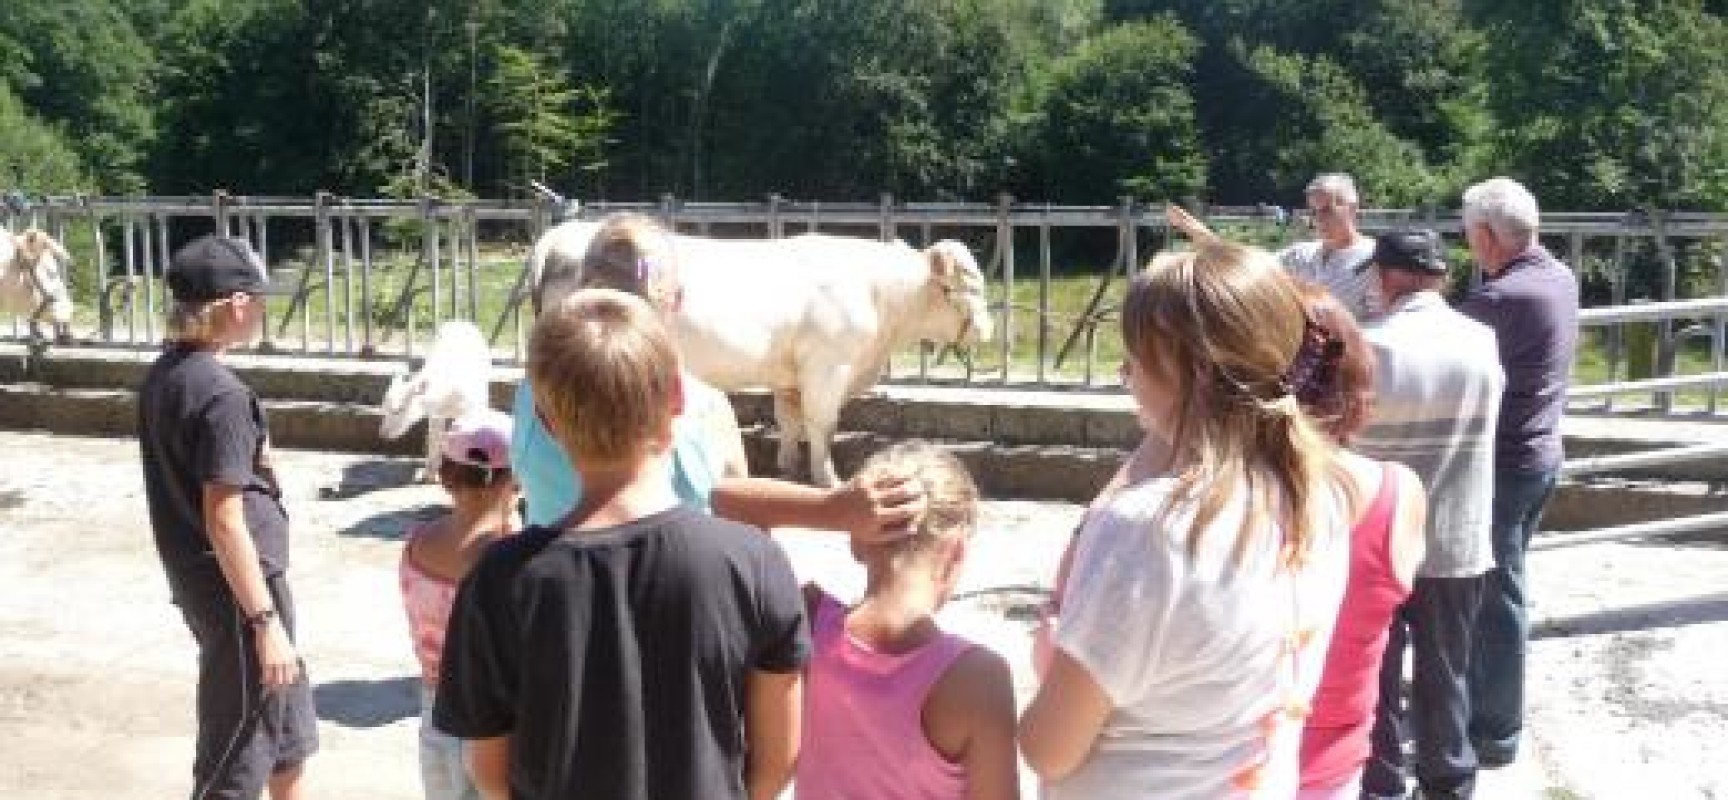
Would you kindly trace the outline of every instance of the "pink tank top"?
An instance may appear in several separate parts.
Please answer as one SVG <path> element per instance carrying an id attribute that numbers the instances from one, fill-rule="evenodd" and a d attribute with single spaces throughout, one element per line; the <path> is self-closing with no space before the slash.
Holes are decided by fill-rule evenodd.
<path id="1" fill-rule="evenodd" d="M 427 528 L 426 523 L 409 530 L 399 563 L 399 582 L 411 637 L 416 657 L 420 664 L 423 680 L 427 686 L 436 687 L 439 680 L 440 659 L 456 588 L 454 582 L 427 572 L 414 563 L 411 553 L 413 542 Z"/>
<path id="2" fill-rule="evenodd" d="M 1391 529 L 1397 506 L 1397 476 L 1389 463 L 1383 466 L 1380 488 L 1362 519 L 1352 529 L 1349 578 L 1301 744 L 1301 786 L 1305 789 L 1325 789 L 1342 785 L 1354 775 L 1370 754 L 1370 734 L 1378 693 L 1378 675 L 1393 615 L 1411 590 L 1399 580 L 1391 555 Z"/>
<path id="3" fill-rule="evenodd" d="M 813 632 L 815 652 L 807 672 L 803 740 L 796 773 L 796 797 L 802 800 L 959 800 L 965 796 L 967 784 L 963 767 L 946 759 L 926 740 L 921 712 L 931 687 L 972 644 L 963 638 L 946 633 L 914 651 L 896 655 L 877 652 L 851 638 L 845 631 L 846 607 L 823 592 L 814 615 Z"/>

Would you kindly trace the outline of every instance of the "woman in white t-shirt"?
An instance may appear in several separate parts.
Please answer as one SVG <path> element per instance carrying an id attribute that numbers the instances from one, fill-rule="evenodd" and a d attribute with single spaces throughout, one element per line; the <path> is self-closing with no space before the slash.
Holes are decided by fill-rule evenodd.
<path id="1" fill-rule="evenodd" d="M 1293 281 L 1264 250 L 1204 241 L 1192 252 L 1162 255 L 1133 280 L 1123 306 L 1124 375 L 1146 434 L 1119 488 L 1093 507 L 1077 540 L 1055 625 L 1040 627 L 1036 657 L 1043 683 L 1020 723 L 1021 752 L 1046 784 L 1047 798 L 1199 800 L 1290 797 L 1296 792 L 1302 724 L 1319 675 L 1347 575 L 1349 526 L 1361 499 L 1332 442 L 1301 410 L 1294 394 L 1310 380 L 1329 340 L 1309 321 Z"/>

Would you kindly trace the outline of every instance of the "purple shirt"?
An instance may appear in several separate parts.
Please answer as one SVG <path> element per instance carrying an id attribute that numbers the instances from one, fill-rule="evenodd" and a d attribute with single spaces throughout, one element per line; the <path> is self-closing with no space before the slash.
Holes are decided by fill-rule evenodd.
<path id="1" fill-rule="evenodd" d="M 1578 339 L 1579 287 L 1573 271 L 1540 246 L 1532 246 L 1511 260 L 1497 276 L 1487 277 L 1466 296 L 1459 310 L 1496 331 L 1500 361 L 1507 377 L 1497 425 L 1495 471 L 1558 469 L 1563 458 L 1560 424 Z"/>

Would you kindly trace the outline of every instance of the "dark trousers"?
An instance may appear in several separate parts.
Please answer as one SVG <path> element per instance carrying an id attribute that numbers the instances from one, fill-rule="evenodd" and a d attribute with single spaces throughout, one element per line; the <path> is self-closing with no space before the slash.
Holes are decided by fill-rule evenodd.
<path id="1" fill-rule="evenodd" d="M 260 797 L 272 773 L 301 763 L 317 749 L 316 719 L 311 689 L 303 670 L 297 683 L 269 693 L 264 691 L 253 631 L 246 626 L 241 612 L 226 584 L 207 581 L 208 586 L 178 591 L 175 599 L 198 646 L 197 730 L 192 800 L 250 800 Z M 265 580 L 281 621 L 292 637 L 294 605 L 284 576 L 271 576 Z"/>
<path id="2" fill-rule="evenodd" d="M 1472 644 L 1469 677 L 1472 717 L 1468 731 L 1484 766 L 1509 764 L 1516 756 L 1522 729 L 1529 597 L 1525 560 L 1526 550 L 1557 480 L 1557 470 L 1502 470 L 1496 472 L 1492 514 L 1493 544 L 1496 567 L 1487 574 Z"/>
<path id="3" fill-rule="evenodd" d="M 1410 777 L 1433 796 L 1467 798 L 1472 795 L 1477 762 L 1466 730 L 1470 718 L 1467 676 L 1471 635 L 1483 584 L 1481 577 L 1460 578 L 1416 578 L 1412 593 L 1393 618 L 1380 674 L 1379 699 L 1372 734 L 1372 752 L 1363 772 L 1362 798 L 1404 798 Z M 1413 677 L 1407 705 L 1401 689 L 1405 648 L 1412 649 Z M 1413 766 L 1405 756 L 1401 742 L 1411 738 L 1416 746 Z"/>

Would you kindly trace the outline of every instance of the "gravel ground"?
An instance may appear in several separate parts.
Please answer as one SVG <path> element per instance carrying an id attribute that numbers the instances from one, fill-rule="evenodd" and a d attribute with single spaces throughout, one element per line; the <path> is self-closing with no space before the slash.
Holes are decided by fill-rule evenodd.
<path id="1" fill-rule="evenodd" d="M 57 799 L 184 796 L 189 783 L 193 649 L 166 592 L 149 540 L 133 441 L 0 432 L 0 583 L 0 742 L 0 796 Z M 1532 655 L 1531 748 L 1519 765 L 1484 776 L 1479 796 L 1491 800 L 1728 798 L 1728 678 L 1717 659 L 1728 650 L 1728 548 L 1705 541 L 1591 546 L 1532 555 L 1541 630 Z M 407 483 L 413 461 L 283 450 L 278 455 L 293 518 L 293 583 L 302 609 L 302 648 L 317 688 L 324 749 L 307 772 L 315 796 L 402 800 L 419 796 L 413 744 L 417 710 L 414 669 L 395 586 L 395 560 L 404 523 L 436 511 L 438 491 Z M 1024 699 L 1030 692 L 1024 610 L 1035 602 L 1078 515 L 1077 506 L 1059 503 L 989 502 L 958 599 L 944 614 L 951 626 L 1002 650 L 1014 663 Z M 861 579 L 839 536 L 785 530 L 782 537 L 800 574 L 845 596 L 857 592 Z"/>

